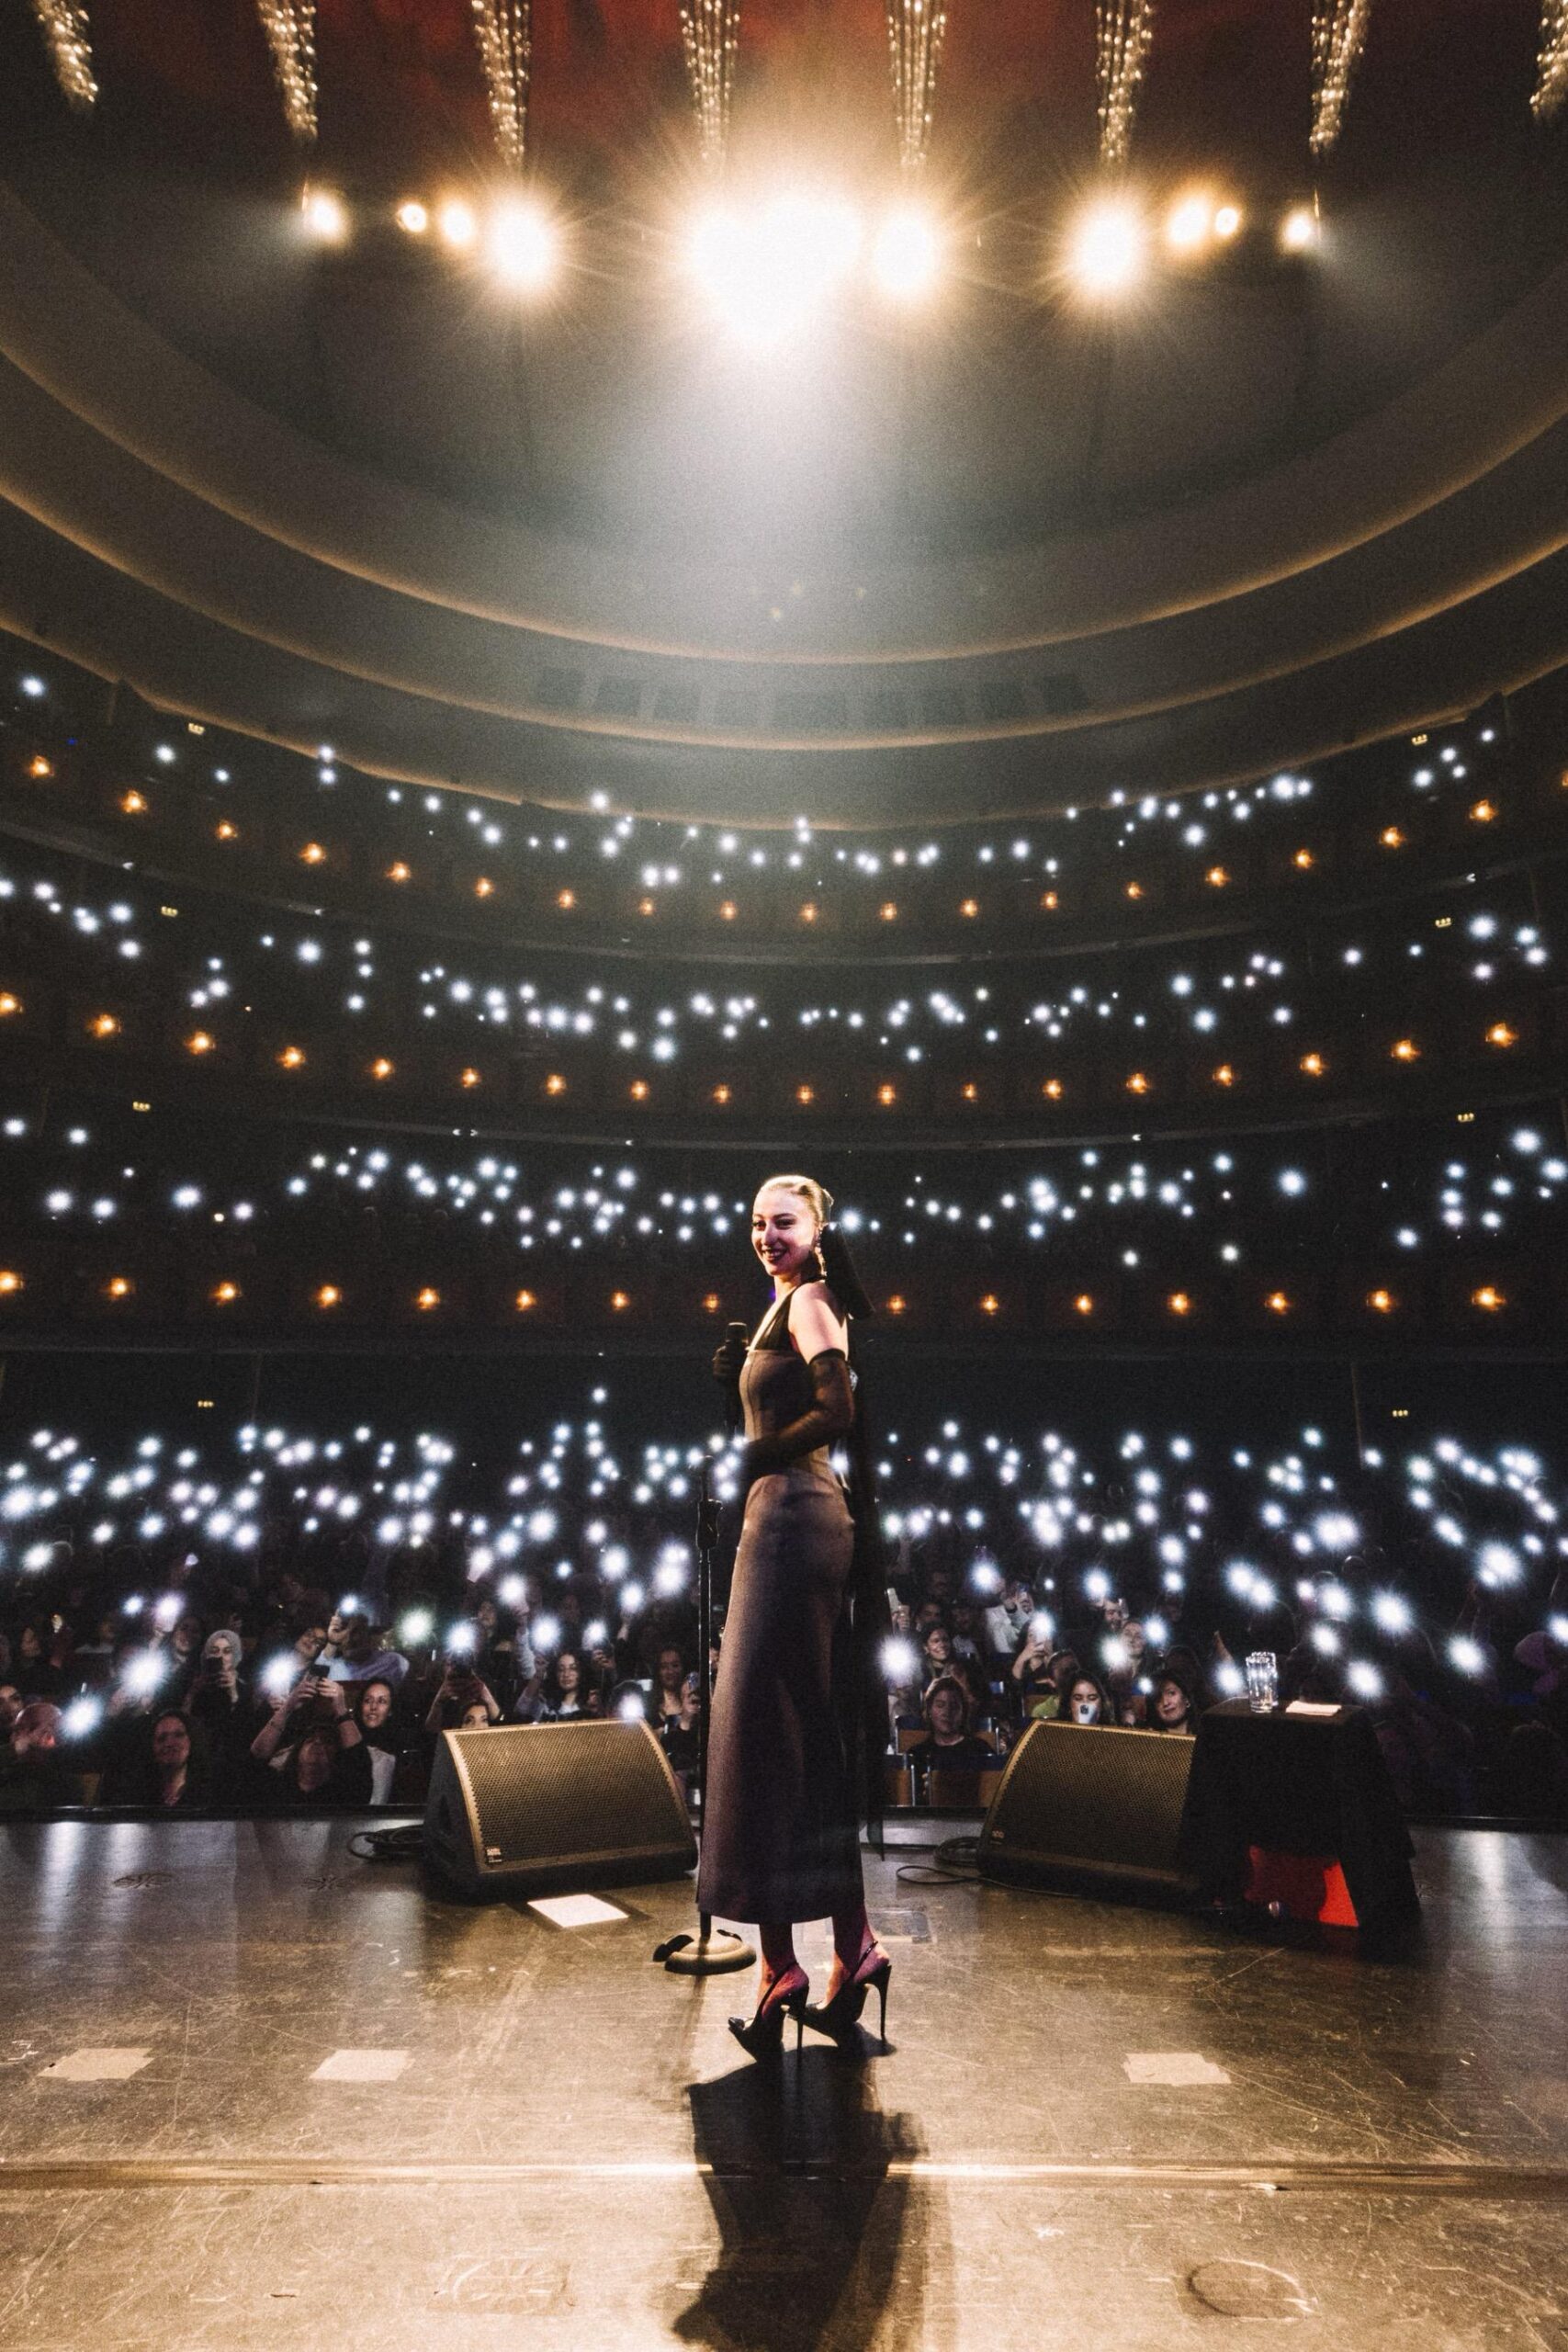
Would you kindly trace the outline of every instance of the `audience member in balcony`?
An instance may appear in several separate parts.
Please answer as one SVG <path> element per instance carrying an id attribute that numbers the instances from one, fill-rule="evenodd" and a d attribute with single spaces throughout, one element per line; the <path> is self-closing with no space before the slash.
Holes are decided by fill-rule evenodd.
<path id="1" fill-rule="evenodd" d="M 1168 1660 L 1155 1672 L 1152 1702 L 1147 1713 L 1148 1727 L 1158 1732 L 1190 1736 L 1195 1733 L 1198 1706 L 1194 1686 L 1185 1669 Z"/>
<path id="2" fill-rule="evenodd" d="M 357 1684 L 374 1679 L 389 1680 L 397 1688 L 408 1673 L 408 1661 L 401 1652 L 386 1645 L 378 1634 L 367 1611 L 357 1609 L 349 1612 L 334 1614 L 328 1625 L 326 1644 L 317 1662 L 334 1682 Z"/>
<path id="3" fill-rule="evenodd" d="M 927 1736 L 908 1749 L 907 1758 L 917 1770 L 976 1771 L 995 1767 L 998 1760 L 996 1750 L 972 1732 L 969 1692 L 964 1681 L 955 1675 L 941 1674 L 928 1687 L 921 1701 Z"/>
<path id="4" fill-rule="evenodd" d="M 252 1746 L 253 1759 L 264 1771 L 259 1794 L 277 1804 L 351 1810 L 368 1808 L 373 1784 L 370 1752 L 349 1709 L 347 1686 L 311 1673 L 276 1704 Z"/>
<path id="5" fill-rule="evenodd" d="M 152 1716 L 149 1747 L 149 1789 L 145 1803 L 159 1810 L 198 1807 L 207 1802 L 209 1793 L 202 1766 L 196 1750 L 191 1722 L 180 1709 L 165 1707 Z"/>

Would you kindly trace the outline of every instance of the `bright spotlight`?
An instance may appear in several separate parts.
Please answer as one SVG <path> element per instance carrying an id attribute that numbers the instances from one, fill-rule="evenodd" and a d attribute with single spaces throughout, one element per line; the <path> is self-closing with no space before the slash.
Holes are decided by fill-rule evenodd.
<path id="1" fill-rule="evenodd" d="M 396 209 L 395 218 L 399 228 L 411 236 L 423 236 L 430 227 L 430 214 L 427 207 L 417 198 L 404 198 Z"/>
<path id="2" fill-rule="evenodd" d="M 737 340 L 758 347 L 773 345 L 814 318 L 853 267 L 862 242 L 861 221 L 853 208 L 840 198 L 791 191 L 756 209 L 714 208 L 698 216 L 686 243 L 686 264 L 698 289 Z"/>
<path id="3" fill-rule="evenodd" d="M 1288 254 L 1304 254 L 1315 248 L 1320 241 L 1321 232 L 1319 220 L 1314 206 L 1300 203 L 1287 211 L 1280 224 L 1279 237 L 1280 249 Z"/>
<path id="4" fill-rule="evenodd" d="M 1147 231 L 1142 212 L 1129 198 L 1113 198 L 1098 200 L 1080 214 L 1068 239 L 1067 270 L 1084 294 L 1096 299 L 1112 299 L 1128 291 L 1142 276 L 1147 260 Z"/>
<path id="5" fill-rule="evenodd" d="M 1183 255 L 1196 254 L 1208 242 L 1213 219 L 1212 202 L 1204 193 L 1195 192 L 1180 198 L 1172 208 L 1167 219 L 1165 232 L 1167 243 L 1174 253 Z"/>
<path id="6" fill-rule="evenodd" d="M 1215 209 L 1213 224 L 1214 236 L 1222 242 L 1229 242 L 1234 239 L 1241 228 L 1243 217 L 1240 208 L 1233 203 L 1224 203 Z"/>
<path id="7" fill-rule="evenodd" d="M 444 243 L 456 251 L 465 251 L 472 247 L 478 238 L 479 225 L 473 208 L 461 198 L 451 198 L 443 202 L 436 214 L 437 230 Z"/>
<path id="8" fill-rule="evenodd" d="M 556 224 L 541 205 L 530 199 L 519 198 L 502 202 L 491 214 L 487 239 L 488 260 L 496 277 L 504 286 L 520 292 L 539 292 L 550 282 L 558 265 L 559 239 Z"/>
<path id="9" fill-rule="evenodd" d="M 345 242 L 348 233 L 349 218 L 346 207 L 339 195 L 330 188 L 306 187 L 301 198 L 301 216 L 305 232 L 313 241 L 325 244 L 337 244 Z"/>
<path id="10" fill-rule="evenodd" d="M 942 244 L 936 226 L 927 215 L 911 208 L 902 208 L 886 215 L 877 231 L 871 250 L 871 272 L 880 293 L 896 302 L 915 302 L 924 300 L 933 288 L 942 268 Z"/>

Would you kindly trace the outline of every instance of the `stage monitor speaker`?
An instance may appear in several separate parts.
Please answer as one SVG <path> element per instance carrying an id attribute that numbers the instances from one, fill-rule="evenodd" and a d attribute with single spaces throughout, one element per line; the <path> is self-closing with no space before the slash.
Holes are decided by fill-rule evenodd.
<path id="1" fill-rule="evenodd" d="M 1179 1854 L 1180 1825 L 1194 1741 L 1183 1736 L 1044 1721 L 1032 1724 L 1012 1750 L 981 1831 L 978 1869 L 985 1879 L 1145 1898 L 1184 1897 L 1196 1892 L 1196 1881 L 1182 1866 Z"/>
<path id="2" fill-rule="evenodd" d="M 658 1739 L 645 1723 L 616 1720 L 444 1732 L 436 1748 L 424 1814 L 424 1857 L 436 1871 L 465 1892 L 535 1893 L 675 1877 L 694 1868 L 697 1850 L 682 1795 Z"/>

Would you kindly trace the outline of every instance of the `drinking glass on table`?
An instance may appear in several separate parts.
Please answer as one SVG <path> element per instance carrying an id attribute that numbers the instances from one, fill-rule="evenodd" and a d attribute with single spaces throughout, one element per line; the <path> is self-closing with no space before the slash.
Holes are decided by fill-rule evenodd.
<path id="1" fill-rule="evenodd" d="M 1250 1706 L 1254 1713 L 1274 1712 L 1278 1703 L 1278 1668 L 1276 1653 L 1260 1651 L 1247 1655 L 1246 1661 L 1247 1684 Z"/>

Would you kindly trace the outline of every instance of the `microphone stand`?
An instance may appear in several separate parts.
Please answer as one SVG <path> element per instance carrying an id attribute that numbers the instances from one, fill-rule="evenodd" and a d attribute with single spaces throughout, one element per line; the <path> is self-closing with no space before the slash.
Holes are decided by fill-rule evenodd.
<path id="1" fill-rule="evenodd" d="M 710 1488 L 708 1465 L 705 1459 L 699 1471 L 696 1523 L 701 1708 L 699 1712 L 696 1783 L 699 1835 L 705 1835 L 708 1731 L 713 1679 L 711 1666 L 713 1573 L 718 1541 L 719 1506 Z M 698 1935 L 681 1934 L 660 1944 L 652 1956 L 672 1973 L 696 1975 L 733 1971 L 750 1966 L 757 1956 L 751 1945 L 729 1931 L 714 1929 L 710 1914 L 699 1911 Z"/>

